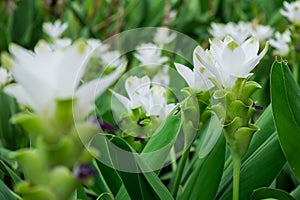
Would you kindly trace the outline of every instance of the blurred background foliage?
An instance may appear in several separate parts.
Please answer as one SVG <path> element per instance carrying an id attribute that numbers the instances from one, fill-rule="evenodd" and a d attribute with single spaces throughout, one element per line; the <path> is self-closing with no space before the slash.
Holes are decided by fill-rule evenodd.
<path id="1" fill-rule="evenodd" d="M 262 24 L 267 24 L 279 30 L 285 29 L 285 21 L 278 11 L 283 4 L 283 0 L 274 0 L 271 4 L 269 0 L 215 0 L 211 1 L 201 0 L 160 0 L 156 1 L 150 0 L 48 0 L 0 0 L 0 51 L 6 50 L 9 43 L 14 42 L 19 44 L 28 48 L 32 48 L 40 38 L 45 37 L 42 32 L 42 23 L 46 21 L 53 21 L 59 18 L 63 21 L 68 23 L 69 27 L 64 35 L 73 39 L 81 37 L 95 37 L 103 40 L 115 34 L 125 30 L 141 27 L 150 27 L 165 26 L 188 35 L 200 42 L 206 41 L 209 36 L 208 30 L 211 22 L 222 22 L 222 23 L 254 20 Z"/>

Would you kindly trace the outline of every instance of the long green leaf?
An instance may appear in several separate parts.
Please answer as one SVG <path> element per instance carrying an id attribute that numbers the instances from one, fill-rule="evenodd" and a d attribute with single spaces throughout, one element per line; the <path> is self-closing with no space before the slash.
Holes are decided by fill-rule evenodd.
<path id="1" fill-rule="evenodd" d="M 300 147 L 299 143 L 300 139 L 300 90 L 298 85 L 294 79 L 291 72 L 286 64 L 282 62 L 274 62 L 272 69 L 271 76 L 271 95 L 273 114 L 276 126 L 278 132 L 279 140 L 283 150 L 285 156 L 297 178 L 300 180 L 300 161 L 299 157 L 300 153 Z"/>
<path id="2" fill-rule="evenodd" d="M 251 196 L 251 200 L 256 200 L 273 199 L 292 200 L 297 200 L 294 198 L 286 192 L 282 190 L 269 188 L 260 188 L 256 190 L 255 189 Z"/>
<path id="3" fill-rule="evenodd" d="M 4 184 L 2 180 L 0 180 L 0 199 L 7 200 L 16 200 L 16 199 L 12 194 L 5 184 Z"/>
<path id="4" fill-rule="evenodd" d="M 222 135 L 218 140 L 211 152 L 205 157 L 200 159 L 196 162 L 194 170 L 191 174 L 186 184 L 184 185 L 182 197 L 183 200 L 187 199 L 192 199 L 207 200 L 214 199 L 222 176 L 224 163 L 225 159 L 225 141 Z"/>

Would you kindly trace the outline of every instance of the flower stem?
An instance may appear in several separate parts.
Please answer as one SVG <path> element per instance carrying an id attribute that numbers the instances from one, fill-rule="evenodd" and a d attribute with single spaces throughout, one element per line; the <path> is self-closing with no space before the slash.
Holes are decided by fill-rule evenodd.
<path id="1" fill-rule="evenodd" d="M 190 151 L 190 147 L 188 147 L 183 154 L 180 160 L 180 161 L 177 172 L 173 186 L 171 193 L 174 198 L 176 198 L 179 187 L 181 180 L 184 169 L 186 162 L 187 159 Z"/>
<path id="2" fill-rule="evenodd" d="M 241 162 L 241 158 L 240 158 L 237 156 L 232 156 L 233 166 L 233 200 L 239 200 L 239 190 L 240 174 Z"/>

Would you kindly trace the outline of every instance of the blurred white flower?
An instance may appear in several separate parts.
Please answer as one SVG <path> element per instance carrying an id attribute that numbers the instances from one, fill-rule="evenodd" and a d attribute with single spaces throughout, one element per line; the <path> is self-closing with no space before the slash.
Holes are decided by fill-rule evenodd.
<path id="1" fill-rule="evenodd" d="M 191 88 L 198 92 L 208 90 L 213 87 L 212 83 L 209 79 L 213 77 L 214 77 L 214 75 L 204 67 L 202 63 L 200 63 L 198 58 L 196 57 L 200 55 L 199 51 L 201 51 L 201 47 L 199 46 L 195 48 L 193 55 L 193 64 L 194 66 L 193 71 L 189 68 L 188 67 L 178 63 L 174 63 L 176 68 L 178 72 L 185 80 L 190 88 Z"/>
<path id="2" fill-rule="evenodd" d="M 213 23 L 215 22 L 211 23 L 211 26 L 210 33 L 213 37 L 221 39 L 225 38 L 225 37 L 227 34 L 225 29 L 225 25 L 220 23 Z"/>
<path id="3" fill-rule="evenodd" d="M 122 63 L 126 62 L 126 59 L 123 57 L 122 56 L 120 52 L 116 50 L 115 51 L 111 51 L 103 52 L 100 56 L 101 61 L 106 65 L 113 68 L 120 67 L 118 66 L 122 65 Z"/>
<path id="4" fill-rule="evenodd" d="M 258 55 L 259 47 L 259 42 L 257 38 L 253 37 L 249 38 L 248 40 L 241 44 L 239 44 L 230 37 L 226 37 L 223 41 L 216 39 L 210 41 L 210 50 L 205 51 L 199 46 L 195 54 L 198 61 L 214 75 L 219 83 L 224 87 L 232 87 L 237 79 L 238 78 L 247 78 L 250 74 L 251 70 L 258 64 L 267 51 L 268 47 L 267 43 L 262 52 Z"/>
<path id="5" fill-rule="evenodd" d="M 0 70 L 0 85 L 5 85 L 10 82 L 12 81 L 12 77 L 11 73 L 6 70 L 6 69 L 1 67 Z"/>
<path id="6" fill-rule="evenodd" d="M 125 87 L 127 94 L 129 98 L 115 92 L 113 94 L 124 106 L 129 113 L 133 109 L 140 107 L 142 107 L 146 113 L 147 116 L 154 116 L 160 121 L 164 120 L 171 111 L 175 106 L 175 104 L 167 104 L 167 92 L 165 88 L 159 85 L 155 85 L 151 87 L 151 81 L 149 77 L 145 76 L 141 78 L 134 76 L 130 76 L 125 83 Z"/>
<path id="7" fill-rule="evenodd" d="M 94 56 L 99 57 L 105 52 L 109 49 L 109 45 L 108 44 L 104 44 L 98 39 L 89 39 L 88 38 L 87 43 L 92 49 L 93 53 Z"/>
<path id="8" fill-rule="evenodd" d="M 174 32 L 170 33 L 170 29 L 166 28 L 158 28 L 156 34 L 154 36 L 154 41 L 155 43 L 163 45 L 164 44 L 168 44 L 172 42 L 176 37 L 176 33 Z"/>
<path id="9" fill-rule="evenodd" d="M 257 24 L 257 25 L 252 26 L 251 33 L 251 35 L 257 37 L 259 41 L 265 41 L 271 37 L 272 37 L 273 33 L 274 30 L 270 27 L 271 26 Z"/>
<path id="10" fill-rule="evenodd" d="M 170 81 L 169 70 L 169 66 L 166 65 L 162 67 L 162 69 L 157 72 L 152 79 L 152 83 L 159 84 L 166 87 L 169 86 Z"/>
<path id="11" fill-rule="evenodd" d="M 275 33 L 275 39 L 270 39 L 270 45 L 275 48 L 275 54 L 282 56 L 286 56 L 289 53 L 290 49 L 288 43 L 292 41 L 291 40 L 290 34 L 291 34 L 289 30 L 284 31 L 282 34 L 278 32 Z"/>
<path id="12" fill-rule="evenodd" d="M 244 22 L 240 21 L 242 22 L 238 22 L 237 24 L 229 22 L 225 27 L 225 31 L 227 34 L 228 35 L 232 37 L 236 42 L 240 44 L 244 42 L 244 41 L 252 35 L 250 35 L 251 29 L 251 25 L 248 23 Z"/>
<path id="13" fill-rule="evenodd" d="M 50 44 L 42 41 L 38 43 L 33 52 L 23 48 L 15 44 L 9 46 L 10 53 L 12 54 L 11 61 L 11 71 L 17 83 L 9 85 L 5 88 L 6 92 L 16 97 L 16 98 L 21 104 L 29 106 L 35 111 L 40 114 L 48 116 L 53 114 L 56 100 L 63 99 L 75 99 L 74 108 L 80 115 L 79 117 L 83 117 L 90 112 L 93 107 L 94 98 L 107 89 L 118 77 L 124 69 L 119 69 L 110 74 L 105 77 L 98 80 L 94 80 L 80 85 L 80 81 L 84 73 L 89 56 L 91 52 L 91 48 L 83 41 L 76 41 L 73 45 L 63 48 L 52 49 Z M 98 83 L 102 87 L 97 87 Z"/>
<path id="14" fill-rule="evenodd" d="M 154 68 L 160 66 L 164 63 L 168 61 L 170 59 L 167 57 L 161 57 L 161 47 L 151 43 L 144 43 L 137 47 L 136 50 L 137 51 L 134 55 L 141 63 L 142 66 L 145 66 L 150 68 Z"/>
<path id="15" fill-rule="evenodd" d="M 300 23 L 300 1 L 297 1 L 289 3 L 285 1 L 283 4 L 284 5 L 284 9 L 280 9 L 280 13 L 284 16 L 288 18 L 288 20 L 289 20 L 294 23 Z"/>
<path id="16" fill-rule="evenodd" d="M 63 32 L 67 29 L 68 25 L 67 23 L 61 23 L 61 21 L 60 20 L 56 20 L 54 23 L 48 22 L 44 23 L 43 26 L 43 31 L 49 36 L 54 39 L 59 38 Z"/>
<path id="17" fill-rule="evenodd" d="M 241 21 L 237 23 L 230 22 L 226 24 L 216 23 L 211 23 L 211 27 L 210 32 L 213 37 L 220 39 L 224 39 L 228 35 L 232 37 L 237 43 L 241 44 L 247 39 L 252 36 L 258 37 L 259 41 L 264 41 L 272 36 L 273 32 L 273 30 L 270 26 L 260 25 L 261 24 L 253 25 L 248 22 L 243 22 Z"/>

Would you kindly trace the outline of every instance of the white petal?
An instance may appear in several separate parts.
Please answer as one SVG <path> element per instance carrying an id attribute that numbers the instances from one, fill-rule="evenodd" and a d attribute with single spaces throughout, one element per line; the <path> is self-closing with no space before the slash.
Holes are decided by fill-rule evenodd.
<path id="1" fill-rule="evenodd" d="M 147 76 L 145 76 L 141 78 L 139 78 L 135 76 L 131 76 L 126 80 L 125 84 L 125 88 L 130 99 L 133 100 L 133 94 L 136 93 L 142 94 L 146 92 L 146 91 L 150 89 L 150 82 L 151 82 L 149 77 Z"/>
<path id="2" fill-rule="evenodd" d="M 245 55 L 246 55 L 246 59 L 245 62 L 246 62 L 251 59 L 257 57 L 257 54 L 259 50 L 259 42 L 257 38 L 256 37 L 252 37 L 250 38 L 241 45 L 243 46 L 241 46 L 243 50 Z"/>
<path id="3" fill-rule="evenodd" d="M 242 48 L 236 43 L 232 41 L 233 42 L 231 42 L 225 46 L 222 55 L 222 60 L 219 64 L 226 72 L 235 76 L 240 77 L 243 70 L 243 66 L 245 59 L 245 55 Z"/>
<path id="4" fill-rule="evenodd" d="M 192 70 L 186 66 L 183 65 L 178 63 L 174 63 L 175 66 L 179 74 L 184 78 L 187 83 L 189 87 L 193 87 L 194 85 L 194 75 Z"/>
<path id="5" fill-rule="evenodd" d="M 125 63 L 120 67 L 110 74 L 104 77 L 99 79 L 95 79 L 86 83 L 79 87 L 74 96 L 76 99 L 76 107 L 80 110 L 85 110 L 85 113 L 82 114 L 85 115 L 90 112 L 93 106 L 93 103 L 96 98 L 106 90 L 109 86 L 115 82 L 120 75 L 125 69 L 127 63 Z"/>

